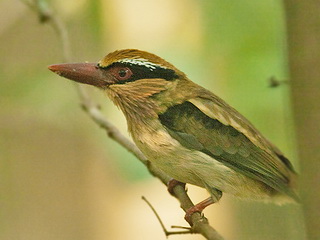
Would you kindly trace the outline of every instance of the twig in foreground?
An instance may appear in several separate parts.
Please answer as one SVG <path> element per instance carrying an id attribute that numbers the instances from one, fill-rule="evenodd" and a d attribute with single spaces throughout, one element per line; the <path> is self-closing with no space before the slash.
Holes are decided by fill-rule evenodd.
<path id="1" fill-rule="evenodd" d="M 149 201 L 143 196 L 142 195 L 142 199 L 146 202 L 153 212 L 158 220 L 164 232 L 167 237 L 170 235 L 186 234 L 190 234 L 193 233 L 192 230 L 192 228 L 188 227 L 184 227 L 172 226 L 175 228 L 179 228 L 188 229 L 185 231 L 168 231 L 164 225 L 164 224 L 161 219 L 159 215 Z"/>

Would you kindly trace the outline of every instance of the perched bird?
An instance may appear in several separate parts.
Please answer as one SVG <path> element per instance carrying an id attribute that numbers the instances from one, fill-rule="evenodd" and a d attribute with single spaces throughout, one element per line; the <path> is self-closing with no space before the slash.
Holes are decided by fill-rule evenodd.
<path id="1" fill-rule="evenodd" d="M 219 200 L 223 192 L 231 194 L 236 197 L 280 203 L 299 201 L 296 192 L 296 174 L 293 167 L 287 158 L 270 142 L 243 116 L 219 97 L 188 79 L 184 73 L 165 60 L 151 53 L 134 49 L 126 49 L 110 53 L 98 63 L 71 63 L 51 65 L 48 69 L 64 77 L 82 83 L 93 85 L 105 91 L 114 104 L 120 108 L 126 117 L 129 132 L 138 147 L 153 164 L 177 181 L 192 184 L 207 189 L 211 196 L 187 211 L 188 216 L 197 211 L 201 212 L 205 207 Z"/>

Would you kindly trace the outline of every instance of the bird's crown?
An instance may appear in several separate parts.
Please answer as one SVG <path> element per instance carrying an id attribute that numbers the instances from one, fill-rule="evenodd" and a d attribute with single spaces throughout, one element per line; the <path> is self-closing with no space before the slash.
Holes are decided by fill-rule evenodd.
<path id="1" fill-rule="evenodd" d="M 151 72 L 157 69 L 170 69 L 174 71 L 179 74 L 184 74 L 181 72 L 170 63 L 168 62 L 156 55 L 148 52 L 135 49 L 125 49 L 123 50 L 119 50 L 112 52 L 107 55 L 99 62 L 99 66 L 103 68 L 106 68 L 116 63 L 121 63 L 138 66 L 144 67 L 148 68 Z"/>

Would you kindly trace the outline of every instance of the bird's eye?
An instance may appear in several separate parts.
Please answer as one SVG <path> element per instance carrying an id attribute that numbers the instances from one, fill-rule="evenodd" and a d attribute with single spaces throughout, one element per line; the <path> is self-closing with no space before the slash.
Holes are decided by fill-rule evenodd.
<path id="1" fill-rule="evenodd" d="M 119 77 L 124 78 L 127 74 L 127 70 L 123 69 L 119 70 L 118 73 Z"/>
<path id="2" fill-rule="evenodd" d="M 124 81 L 122 80 L 127 80 L 131 77 L 133 73 L 132 72 L 129 68 L 125 67 L 126 68 L 121 68 L 117 69 L 115 73 L 115 77 L 119 80 Z"/>

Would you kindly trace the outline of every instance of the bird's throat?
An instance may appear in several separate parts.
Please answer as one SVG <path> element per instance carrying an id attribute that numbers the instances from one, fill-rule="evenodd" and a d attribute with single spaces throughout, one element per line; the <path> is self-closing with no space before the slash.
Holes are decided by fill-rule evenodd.
<path id="1" fill-rule="evenodd" d="M 126 118 L 128 123 L 128 127 L 130 132 L 133 130 L 130 125 L 135 126 L 138 124 L 146 124 L 150 118 L 151 119 L 157 118 L 157 111 L 158 107 L 154 100 L 150 97 L 155 94 L 153 90 L 144 96 L 143 96 L 137 92 L 135 93 L 139 89 L 127 88 L 124 85 L 120 86 L 112 85 L 107 90 L 108 97 L 112 100 L 115 105 L 121 109 Z"/>

